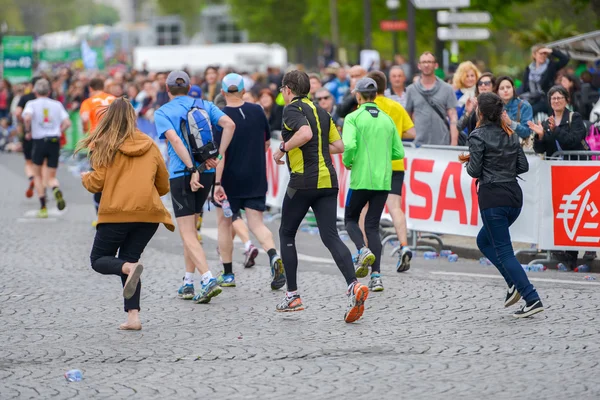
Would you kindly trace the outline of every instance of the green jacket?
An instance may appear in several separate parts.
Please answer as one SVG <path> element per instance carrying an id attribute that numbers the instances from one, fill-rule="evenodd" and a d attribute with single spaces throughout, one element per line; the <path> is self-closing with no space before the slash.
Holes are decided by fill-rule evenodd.
<path id="1" fill-rule="evenodd" d="M 370 102 L 361 105 L 358 109 L 347 116 L 344 121 L 342 138 L 345 148 L 343 155 L 343 164 L 351 170 L 350 189 L 357 190 L 363 189 L 370 190 L 391 190 L 392 160 L 399 160 L 404 158 L 404 149 L 395 125 L 392 119 L 377 107 L 376 103 Z"/>

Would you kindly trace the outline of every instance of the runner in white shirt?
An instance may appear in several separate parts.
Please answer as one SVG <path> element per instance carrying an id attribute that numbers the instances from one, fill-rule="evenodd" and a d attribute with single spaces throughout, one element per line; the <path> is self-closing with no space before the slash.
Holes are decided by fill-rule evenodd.
<path id="1" fill-rule="evenodd" d="M 48 218 L 48 212 L 46 206 L 45 186 L 42 177 L 42 166 L 46 160 L 48 169 L 47 185 L 51 187 L 57 202 L 58 209 L 63 210 L 66 205 L 56 177 L 56 171 L 59 163 L 60 141 L 61 133 L 71 126 L 68 113 L 60 102 L 48 98 L 50 91 L 50 83 L 44 79 L 39 79 L 33 88 L 37 98 L 27 103 L 23 112 L 23 117 L 25 124 L 26 137 L 33 140 L 32 160 L 34 167 L 34 177 L 35 187 L 39 197 L 41 206 L 38 216 L 40 218 Z"/>

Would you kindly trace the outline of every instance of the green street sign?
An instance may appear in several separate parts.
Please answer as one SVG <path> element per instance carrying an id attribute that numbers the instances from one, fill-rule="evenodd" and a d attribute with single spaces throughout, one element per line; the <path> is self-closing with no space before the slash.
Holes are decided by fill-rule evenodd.
<path id="1" fill-rule="evenodd" d="M 2 42 L 3 77 L 7 79 L 12 83 L 19 83 L 31 81 L 33 73 L 33 36 L 3 36 Z"/>

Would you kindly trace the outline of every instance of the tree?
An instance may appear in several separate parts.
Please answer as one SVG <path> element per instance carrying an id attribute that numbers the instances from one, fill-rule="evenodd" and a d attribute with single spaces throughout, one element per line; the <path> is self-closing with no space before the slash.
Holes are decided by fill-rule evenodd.
<path id="1" fill-rule="evenodd" d="M 17 4 L 17 0 L 0 0 L 0 10 L 2 10 L 2 15 L 0 18 L 0 24 L 6 23 L 9 32 L 24 32 L 24 26 L 22 20 L 21 10 Z"/>
<path id="2" fill-rule="evenodd" d="M 562 20 L 558 19 L 551 20 L 547 18 L 541 18 L 534 23 L 531 29 L 522 30 L 518 31 L 513 34 L 513 40 L 523 48 L 529 48 L 535 44 L 542 44 L 570 37 L 579 34 L 577 27 L 573 24 L 566 25 Z"/>

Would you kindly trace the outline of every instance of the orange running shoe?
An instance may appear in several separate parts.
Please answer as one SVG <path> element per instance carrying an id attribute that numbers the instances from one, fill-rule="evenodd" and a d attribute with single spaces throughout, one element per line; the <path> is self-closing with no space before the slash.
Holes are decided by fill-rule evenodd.
<path id="1" fill-rule="evenodd" d="M 364 285 L 357 281 L 353 285 L 350 289 L 348 293 L 348 308 L 345 314 L 345 322 L 350 323 L 354 322 L 361 318 L 364 312 L 364 303 L 368 297 L 369 293 L 368 287 Z"/>
<path id="2" fill-rule="evenodd" d="M 27 190 L 26 191 L 26 197 L 29 198 L 33 197 L 34 191 L 34 181 L 32 180 L 30 180 L 29 186 Z"/>
<path id="3" fill-rule="evenodd" d="M 276 311 L 281 312 L 287 312 L 300 311 L 305 310 L 301 299 L 299 295 L 295 294 L 290 297 L 286 296 L 282 302 L 276 306 Z"/>

